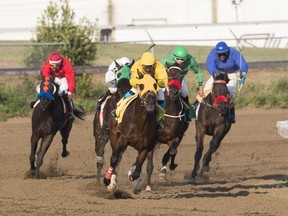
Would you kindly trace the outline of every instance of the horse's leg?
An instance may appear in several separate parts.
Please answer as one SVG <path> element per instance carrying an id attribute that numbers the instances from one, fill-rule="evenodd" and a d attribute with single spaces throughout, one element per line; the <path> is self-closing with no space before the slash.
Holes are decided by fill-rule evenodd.
<path id="1" fill-rule="evenodd" d="M 223 139 L 226 135 L 230 129 L 231 125 L 230 122 L 228 126 L 225 125 L 225 128 L 222 130 L 218 130 L 215 134 L 210 142 L 210 146 L 206 154 L 204 155 L 203 160 L 203 165 L 201 171 L 202 172 L 208 172 L 209 170 L 209 164 L 212 158 L 212 154 L 217 151 Z"/>
<path id="2" fill-rule="evenodd" d="M 175 137 L 172 141 L 172 143 L 170 147 L 170 151 L 169 152 L 171 159 L 169 167 L 170 170 L 175 170 L 175 169 L 178 165 L 174 163 L 176 155 L 177 155 L 177 149 L 179 145 L 180 141 L 178 137 Z"/>
<path id="3" fill-rule="evenodd" d="M 147 182 L 146 191 L 151 191 L 151 178 L 153 171 L 154 167 L 153 158 L 154 153 L 154 149 L 148 153 L 147 158 L 147 165 L 146 169 L 147 175 Z"/>
<path id="4" fill-rule="evenodd" d="M 141 173 L 142 167 L 143 164 L 146 158 L 149 151 L 147 150 L 149 149 L 144 149 L 140 151 L 138 151 L 138 155 L 136 159 L 135 166 L 135 171 L 129 176 L 129 180 L 132 181 L 133 181 L 138 178 L 139 178 Z"/>
<path id="5" fill-rule="evenodd" d="M 35 157 L 37 149 L 37 147 L 39 139 L 35 134 L 32 134 L 31 138 L 30 139 L 31 145 L 30 158 L 29 156 L 31 169 L 32 170 L 34 171 L 36 169 L 35 164 Z"/>
<path id="6" fill-rule="evenodd" d="M 125 138 L 121 137 L 117 140 L 117 142 L 114 149 L 113 147 L 113 151 L 110 160 L 110 167 L 105 175 L 103 180 L 105 185 L 106 185 L 108 190 L 113 191 L 116 187 L 116 168 L 121 158 L 121 156 L 123 152 L 126 149 L 124 145 L 126 144 L 126 142 Z M 113 182 L 111 182 L 112 173 L 115 177 L 113 175 Z"/>
<path id="7" fill-rule="evenodd" d="M 194 165 L 191 176 L 191 183 L 195 183 L 200 160 L 202 156 L 204 146 L 203 145 L 205 133 L 199 129 L 197 129 L 197 124 L 196 126 L 196 137 L 195 135 L 196 141 L 196 151 L 194 155 Z"/>
<path id="8" fill-rule="evenodd" d="M 168 148 L 167 152 L 163 155 L 162 160 L 162 167 L 160 171 L 159 178 L 162 179 L 166 179 L 167 175 L 166 177 L 167 171 L 167 164 L 170 158 L 170 148 Z"/>
<path id="9" fill-rule="evenodd" d="M 34 175 L 34 178 L 39 178 L 39 172 L 41 165 L 42 167 L 44 157 L 47 151 L 50 146 L 54 136 L 56 135 L 54 134 L 52 134 L 47 136 L 41 139 L 41 145 L 37 153 L 37 158 L 36 167 Z"/>
<path id="10" fill-rule="evenodd" d="M 62 153 L 61 155 L 63 158 L 68 156 L 69 155 L 69 151 L 67 151 L 67 145 L 70 132 L 71 131 L 74 119 L 73 120 L 72 118 L 68 120 L 64 127 L 60 129 L 60 133 L 62 138 L 61 143 L 62 141 Z"/>

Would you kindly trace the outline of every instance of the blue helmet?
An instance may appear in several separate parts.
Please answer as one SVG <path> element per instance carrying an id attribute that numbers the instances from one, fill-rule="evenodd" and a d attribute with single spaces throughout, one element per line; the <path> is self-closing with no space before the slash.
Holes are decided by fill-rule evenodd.
<path id="1" fill-rule="evenodd" d="M 215 49 L 217 54 L 223 54 L 228 53 L 229 49 L 229 48 L 225 42 L 221 41 L 222 42 L 217 43 L 216 48 L 217 49 Z"/>

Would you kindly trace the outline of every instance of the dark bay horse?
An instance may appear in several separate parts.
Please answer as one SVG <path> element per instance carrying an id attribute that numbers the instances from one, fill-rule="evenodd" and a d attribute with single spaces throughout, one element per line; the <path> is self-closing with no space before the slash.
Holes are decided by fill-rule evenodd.
<path id="1" fill-rule="evenodd" d="M 162 168 L 159 177 L 166 180 L 167 164 L 170 159 L 171 159 L 169 167 L 170 170 L 174 170 L 177 166 L 175 163 L 175 158 L 177 153 L 177 149 L 185 133 L 188 128 L 189 124 L 185 119 L 185 111 L 190 108 L 185 104 L 180 95 L 181 85 L 183 77 L 181 68 L 177 66 L 167 66 L 168 70 L 167 71 L 169 79 L 168 86 L 164 91 L 165 99 L 165 111 L 163 123 L 164 129 L 158 134 L 157 138 L 158 142 L 162 143 L 166 143 L 169 147 L 167 151 L 163 156 L 162 161 Z"/>
<path id="2" fill-rule="evenodd" d="M 58 85 L 54 83 L 54 77 L 43 77 L 40 87 L 41 91 L 38 95 L 38 99 L 37 104 L 33 110 L 32 119 L 32 134 L 30 139 L 31 143 L 30 161 L 31 169 L 34 174 L 34 178 L 39 178 L 39 170 L 43 162 L 44 157 L 52 142 L 54 137 L 59 130 L 62 138 L 62 143 L 63 147 L 61 156 L 66 158 L 69 154 L 66 146 L 68 142 L 68 138 L 75 118 L 68 118 L 68 106 L 63 98 L 58 95 Z M 86 113 L 75 108 L 72 115 L 81 120 L 84 120 Z M 38 140 L 41 140 L 39 149 L 37 150 L 38 145 Z M 36 152 L 36 150 L 37 154 L 36 166 L 35 167 Z"/>
<path id="3" fill-rule="evenodd" d="M 197 120 L 195 121 L 196 129 L 196 151 L 194 157 L 195 161 L 193 170 L 191 176 L 191 183 L 195 183 L 196 181 L 197 172 L 200 166 L 199 164 L 202 154 L 204 148 L 203 144 L 205 135 L 213 136 L 212 137 L 209 148 L 204 156 L 203 160 L 203 164 L 200 173 L 201 174 L 206 171 L 207 173 L 209 170 L 209 164 L 211 160 L 213 153 L 217 150 L 226 134 L 228 133 L 231 127 L 231 123 L 229 120 L 229 105 L 230 107 L 229 93 L 228 89 L 226 85 L 229 81 L 227 73 L 221 73 L 214 77 L 214 81 L 211 93 L 206 96 L 200 104 Z"/>
<path id="4" fill-rule="evenodd" d="M 96 164 L 97 170 L 97 181 L 100 181 L 101 171 L 103 167 L 104 161 L 104 154 L 105 146 L 109 140 L 109 125 L 111 118 L 116 118 L 110 113 L 116 109 L 116 105 L 119 100 L 124 96 L 126 92 L 130 90 L 131 86 L 129 81 L 131 72 L 130 71 L 132 64 L 133 66 L 134 60 L 130 65 L 126 65 L 122 66 L 115 61 L 116 66 L 118 69 L 116 76 L 117 76 L 116 80 L 117 92 L 110 97 L 104 102 L 99 110 L 96 110 L 93 122 L 93 133 L 95 141 Z"/>
<path id="5" fill-rule="evenodd" d="M 132 170 L 130 171 L 129 176 L 130 181 L 133 181 L 139 178 L 142 170 L 142 166 L 148 154 L 153 155 L 153 150 L 156 143 L 156 95 L 158 88 L 156 81 L 148 74 L 143 75 L 138 72 L 139 79 L 139 83 L 137 87 L 138 91 L 137 97 L 131 102 L 123 114 L 122 122 L 119 125 L 116 120 L 112 121 L 109 128 L 110 142 L 112 149 L 112 155 L 110 159 L 110 167 L 104 178 L 104 182 L 107 186 L 108 191 L 112 191 L 116 189 L 116 177 L 117 171 L 116 169 L 120 162 L 122 155 L 128 146 L 130 146 L 137 150 L 138 154 Z M 147 171 L 148 179 L 151 179 L 154 165 L 152 160 L 148 160 Z M 135 191 L 135 187 L 133 192 L 141 192 L 139 191 Z"/>

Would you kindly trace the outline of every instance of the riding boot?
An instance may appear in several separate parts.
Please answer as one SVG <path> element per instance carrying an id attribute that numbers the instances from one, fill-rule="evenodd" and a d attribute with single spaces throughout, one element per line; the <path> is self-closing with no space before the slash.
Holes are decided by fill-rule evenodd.
<path id="1" fill-rule="evenodd" d="M 164 124 L 163 126 L 162 120 L 163 116 L 159 117 L 160 119 L 160 120 L 156 122 L 156 127 L 157 131 L 162 131 L 160 130 L 164 129 Z M 163 100 L 158 100 L 157 102 L 160 107 L 164 110 L 165 108 L 165 101 Z M 159 111 L 158 116 L 160 112 L 161 111 Z M 164 115 L 164 112 L 163 113 Z"/>
<path id="2" fill-rule="evenodd" d="M 104 94 L 99 97 L 101 98 L 99 98 L 96 106 L 96 110 L 100 110 L 100 108 L 102 104 L 110 94 L 111 96 L 112 94 L 109 89 L 104 93 Z"/>
<path id="3" fill-rule="evenodd" d="M 37 101 L 38 100 L 34 100 L 30 102 L 30 108 L 33 109 L 35 104 Z"/>
<path id="4" fill-rule="evenodd" d="M 70 119 L 74 118 L 74 113 L 73 115 L 74 111 L 74 105 L 73 100 L 68 100 L 68 119 Z"/>
<path id="5" fill-rule="evenodd" d="M 188 96 L 184 98 L 183 97 L 183 101 L 188 105 L 188 108 L 185 112 L 185 118 L 186 122 L 191 122 L 192 119 L 196 117 L 195 111 L 189 102 L 189 100 Z"/>
<path id="6" fill-rule="evenodd" d="M 235 107 L 231 107 L 229 111 L 229 119 L 232 124 L 236 122 L 235 119 Z"/>

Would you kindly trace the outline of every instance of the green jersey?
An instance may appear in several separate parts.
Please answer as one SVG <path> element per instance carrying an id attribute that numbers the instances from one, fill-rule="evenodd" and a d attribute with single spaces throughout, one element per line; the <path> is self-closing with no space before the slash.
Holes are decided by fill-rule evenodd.
<path id="1" fill-rule="evenodd" d="M 185 76 L 190 68 L 191 69 L 194 71 L 194 72 L 196 76 L 196 80 L 201 87 L 204 80 L 203 73 L 201 68 L 198 64 L 193 56 L 188 54 L 187 58 L 183 64 L 181 68 L 182 70 L 182 74 Z M 167 70 L 166 66 L 167 68 L 166 64 L 167 64 L 171 66 L 175 64 L 176 64 L 175 55 L 174 57 L 173 53 L 169 53 L 168 55 L 164 56 L 161 60 L 161 62 Z"/>

